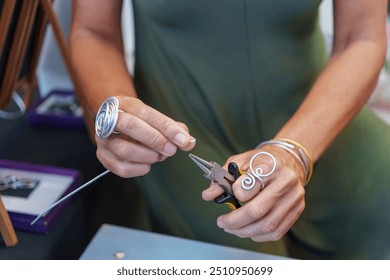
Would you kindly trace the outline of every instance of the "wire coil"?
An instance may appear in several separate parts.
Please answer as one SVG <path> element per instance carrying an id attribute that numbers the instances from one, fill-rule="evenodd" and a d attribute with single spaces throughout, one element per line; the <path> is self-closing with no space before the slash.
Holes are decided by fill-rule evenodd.
<path id="1" fill-rule="evenodd" d="M 261 185 L 261 186 L 260 190 L 264 189 L 265 185 L 264 182 L 264 178 L 269 176 L 272 175 L 276 168 L 276 161 L 275 157 L 271 154 L 267 152 L 260 152 L 256 154 L 255 154 L 250 161 L 249 168 L 249 169 L 246 173 L 244 178 L 241 182 L 241 187 L 246 190 L 250 190 L 255 186 L 256 180 L 257 179 L 258 179 Z M 273 163 L 272 167 L 270 172 L 263 174 L 263 169 L 259 167 L 255 169 L 253 167 L 253 162 L 256 157 L 263 156 L 261 155 L 270 157 Z"/>
<path id="2" fill-rule="evenodd" d="M 97 136 L 101 139 L 105 139 L 109 137 L 114 131 L 118 118 L 119 106 L 119 102 L 117 98 L 113 97 L 109 97 L 103 102 L 98 111 L 95 122 L 95 131 Z"/>

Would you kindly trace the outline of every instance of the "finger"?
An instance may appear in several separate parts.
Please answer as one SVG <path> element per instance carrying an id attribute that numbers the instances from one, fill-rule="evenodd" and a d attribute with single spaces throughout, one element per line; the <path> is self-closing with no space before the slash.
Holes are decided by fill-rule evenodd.
<path id="1" fill-rule="evenodd" d="M 119 133 L 124 134 L 133 139 L 152 149 L 157 152 L 162 154 L 166 156 L 171 156 L 175 154 L 177 150 L 177 146 L 172 143 L 162 134 L 157 130 L 151 126 L 147 123 L 131 114 L 125 113 L 120 113 L 118 119 L 116 128 Z"/>
<path id="2" fill-rule="evenodd" d="M 195 147 L 196 143 L 196 138 L 192 136 L 190 138 L 190 142 L 188 143 L 189 144 L 183 147 L 180 147 L 181 150 L 188 151 L 192 150 Z M 177 124 L 187 131 L 189 134 L 189 130 L 188 128 L 185 124 L 181 122 L 177 122 Z"/>
<path id="3" fill-rule="evenodd" d="M 289 212 L 285 218 L 274 231 L 263 234 L 261 234 L 251 237 L 252 240 L 257 242 L 261 242 L 276 241 L 281 239 L 290 229 L 298 219 L 300 216 L 304 208 L 304 202 L 301 202 L 301 203 L 291 210 Z"/>
<path id="4" fill-rule="evenodd" d="M 123 100 L 123 105 L 120 100 L 121 107 L 125 108 L 124 110 L 129 113 L 141 119 L 157 130 L 173 143 L 182 148 L 186 147 L 190 144 L 191 140 L 191 136 L 187 130 L 185 129 L 175 121 L 151 107 L 145 104 L 141 100 L 134 98 L 127 98 Z"/>
<path id="5" fill-rule="evenodd" d="M 224 193 L 224 189 L 217 184 L 213 182 L 212 182 L 208 188 L 202 192 L 202 198 L 207 201 L 210 201 L 214 199 L 223 193 Z"/>
<path id="6" fill-rule="evenodd" d="M 282 201 L 286 203 L 286 198 L 293 201 L 299 198 L 303 198 L 305 193 L 303 187 L 300 186 L 295 173 L 289 169 L 283 168 L 278 171 L 276 178 L 272 179 L 267 186 L 256 196 L 242 207 L 231 213 L 219 217 L 217 221 L 218 226 L 222 228 L 238 229 L 253 222 L 265 217 L 274 206 Z M 290 206 L 292 202 L 286 204 Z"/>
<path id="7" fill-rule="evenodd" d="M 242 238 L 246 238 L 263 235 L 271 233 L 275 231 L 279 228 L 282 223 L 284 219 L 286 219 L 291 211 L 298 211 L 302 212 L 304 208 L 304 202 L 303 195 L 301 195 L 301 192 L 297 191 L 288 196 L 286 196 L 275 204 L 275 206 L 270 210 L 268 214 L 261 219 L 237 229 L 225 229 L 226 232 L 233 234 Z"/>
<path id="8" fill-rule="evenodd" d="M 221 228 L 238 229 L 262 218 L 267 215 L 272 208 L 275 203 L 276 199 L 272 193 L 266 189 L 260 193 L 249 202 L 244 205 L 236 210 L 224 215 L 221 215 L 217 220 L 217 225 Z"/>
<path id="9" fill-rule="evenodd" d="M 222 167 L 223 168 L 227 170 L 230 163 L 232 162 L 236 163 L 240 170 L 240 171 L 244 173 L 248 168 L 249 162 L 247 165 L 248 159 L 249 157 L 250 159 L 250 152 L 247 152 L 239 155 L 235 155 L 228 158 L 228 159 Z"/>
<path id="10" fill-rule="evenodd" d="M 104 145 L 106 149 L 110 150 L 113 155 L 119 160 L 130 161 L 136 163 L 143 163 L 152 164 L 162 160 L 163 156 L 159 153 L 155 151 L 150 148 L 145 146 L 138 142 L 129 141 L 119 137 L 114 138 L 110 138 L 107 142 L 106 140 Z"/>
<path id="11" fill-rule="evenodd" d="M 115 174 L 121 177 L 126 178 L 141 176 L 145 175 L 150 172 L 151 168 L 151 164 L 141 163 L 137 163 L 126 161 L 116 159 L 115 155 L 108 150 L 98 148 L 97 152 L 97 156 L 99 160 L 103 165 L 106 168 Z"/>

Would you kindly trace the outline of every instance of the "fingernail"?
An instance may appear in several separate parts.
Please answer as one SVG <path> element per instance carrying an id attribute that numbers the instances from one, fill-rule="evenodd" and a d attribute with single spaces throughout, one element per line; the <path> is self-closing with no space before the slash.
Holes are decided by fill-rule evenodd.
<path id="1" fill-rule="evenodd" d="M 174 139 L 175 143 L 181 146 L 185 146 L 184 145 L 187 139 L 186 135 L 182 134 L 183 133 L 179 133 L 175 135 Z"/>
<path id="2" fill-rule="evenodd" d="M 177 149 L 177 147 L 173 144 L 169 142 L 164 146 L 164 151 L 166 155 L 171 156 L 175 154 Z"/>
<path id="3" fill-rule="evenodd" d="M 192 143 L 196 142 L 196 137 L 195 139 L 192 135 L 190 138 L 190 143 Z"/>

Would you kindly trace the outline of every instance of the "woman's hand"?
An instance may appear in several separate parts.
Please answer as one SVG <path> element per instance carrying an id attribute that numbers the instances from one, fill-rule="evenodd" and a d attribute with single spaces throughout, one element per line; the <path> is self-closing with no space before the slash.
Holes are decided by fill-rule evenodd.
<path id="1" fill-rule="evenodd" d="M 217 225 L 227 232 L 242 238 L 250 238 L 255 241 L 260 242 L 273 241 L 281 239 L 287 232 L 299 217 L 305 208 L 304 190 L 305 170 L 301 163 L 289 152 L 275 145 L 266 145 L 257 150 L 253 150 L 237 155 L 230 157 L 223 167 L 227 169 L 228 163 L 233 162 L 237 163 L 241 170 L 248 171 L 250 160 L 259 152 L 267 152 L 274 156 L 276 163 L 276 167 L 273 173 L 269 176 L 263 178 L 264 187 L 261 191 L 262 186 L 259 180 L 257 179 L 254 187 L 249 190 L 244 189 L 240 184 L 246 175 L 240 176 L 232 186 L 234 194 L 238 200 L 245 203 L 243 206 L 227 214 L 218 217 Z M 272 158 L 263 154 L 256 157 L 253 162 L 253 169 L 260 168 L 263 170 L 263 175 L 269 173 L 272 169 L 274 164 Z M 222 193 L 223 189 L 214 183 L 212 183 L 209 188 L 202 193 L 203 199 L 210 201 Z"/>
<path id="2" fill-rule="evenodd" d="M 117 96 L 119 103 L 119 114 L 117 123 L 113 134 L 108 138 L 103 140 L 96 136 L 97 148 L 97 156 L 104 166 L 111 171 L 121 177 L 133 177 L 147 174 L 150 170 L 152 164 L 163 160 L 175 154 L 178 149 L 188 151 L 195 147 L 195 139 L 190 135 L 188 127 L 182 123 L 177 122 L 145 104 L 139 99 L 133 97 Z"/>

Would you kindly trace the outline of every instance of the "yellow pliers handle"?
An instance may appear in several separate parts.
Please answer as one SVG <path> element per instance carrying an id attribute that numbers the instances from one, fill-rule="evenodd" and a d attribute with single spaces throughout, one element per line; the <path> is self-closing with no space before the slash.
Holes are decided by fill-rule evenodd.
<path id="1" fill-rule="evenodd" d="M 232 193 L 224 192 L 224 193 L 214 199 L 214 202 L 218 204 L 226 204 L 232 211 L 237 209 L 241 206 L 239 202 L 235 196 L 234 195 L 232 191 Z M 233 176 L 235 180 L 242 174 L 239 169 L 236 163 L 232 162 L 228 164 L 228 172 Z"/>

